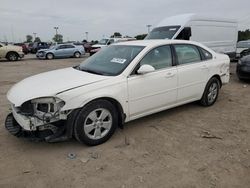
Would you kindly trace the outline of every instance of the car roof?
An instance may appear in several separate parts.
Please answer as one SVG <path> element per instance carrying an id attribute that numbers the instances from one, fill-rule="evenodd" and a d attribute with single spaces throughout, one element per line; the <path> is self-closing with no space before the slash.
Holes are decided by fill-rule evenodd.
<path id="1" fill-rule="evenodd" d="M 143 46 L 147 48 L 152 48 L 163 45 L 176 44 L 190 44 L 195 45 L 201 47 L 206 50 L 213 54 L 216 53 L 213 50 L 200 43 L 194 41 L 182 40 L 175 40 L 163 39 L 157 40 L 153 39 L 155 40 L 142 40 L 128 41 L 124 42 L 114 43 L 111 45 L 120 45 L 137 46 Z"/>
<path id="2" fill-rule="evenodd" d="M 114 45 L 127 45 L 140 46 L 151 47 L 160 45 L 177 44 L 191 44 L 201 46 L 201 44 L 193 41 L 181 40 L 174 40 L 162 39 L 160 40 L 142 40 L 128 41 L 117 43 L 111 44 Z"/>

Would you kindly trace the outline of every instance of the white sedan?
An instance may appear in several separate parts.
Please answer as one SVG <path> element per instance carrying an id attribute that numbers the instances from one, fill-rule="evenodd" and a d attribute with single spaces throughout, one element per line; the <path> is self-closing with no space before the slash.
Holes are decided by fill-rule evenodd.
<path id="1" fill-rule="evenodd" d="M 227 55 L 219 54 L 198 43 L 188 41 L 174 40 L 145 40 L 120 43 L 112 45 L 102 50 L 78 66 L 53 71 L 36 75 L 25 79 L 14 85 L 8 93 L 7 97 L 11 104 L 12 112 L 7 116 L 5 125 L 9 132 L 16 136 L 31 137 L 32 139 L 45 140 L 49 142 L 61 141 L 74 137 L 80 142 L 89 145 L 97 145 L 105 142 L 112 136 L 118 126 L 122 128 L 124 123 L 145 116 L 164 110 L 195 101 L 199 101 L 203 106 L 210 106 L 214 104 L 218 96 L 221 86 L 229 82 L 229 58 Z"/>

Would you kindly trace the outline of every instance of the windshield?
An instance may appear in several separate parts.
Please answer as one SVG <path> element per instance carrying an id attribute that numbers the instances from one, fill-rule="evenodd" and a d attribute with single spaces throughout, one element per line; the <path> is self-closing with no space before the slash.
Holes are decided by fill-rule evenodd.
<path id="1" fill-rule="evenodd" d="M 75 68 L 79 70 L 80 70 L 96 74 L 112 76 L 115 76 L 121 73 L 130 63 L 142 50 L 145 46 L 138 46 L 118 45 L 114 45 L 103 49 L 94 55 L 90 57 L 85 61 Z"/>
<path id="2" fill-rule="evenodd" d="M 163 27 L 159 27 L 155 28 L 149 33 L 145 39 L 172 39 L 173 37 L 179 29 L 181 27 L 179 26 L 167 26 Z"/>
<path id="3" fill-rule="evenodd" d="M 109 39 L 103 39 L 99 41 L 98 44 L 105 45 L 107 44 L 108 40 Z"/>
<path id="4" fill-rule="evenodd" d="M 243 42 L 238 42 L 237 44 L 237 48 L 250 48 L 250 41 L 246 42 L 247 41 Z"/>

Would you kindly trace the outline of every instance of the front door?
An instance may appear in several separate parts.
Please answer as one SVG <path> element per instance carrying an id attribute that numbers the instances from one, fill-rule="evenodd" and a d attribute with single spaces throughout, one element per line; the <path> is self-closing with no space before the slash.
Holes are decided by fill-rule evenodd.
<path id="1" fill-rule="evenodd" d="M 130 114 L 130 119 L 134 119 L 160 110 L 176 102 L 177 90 L 177 68 L 174 66 L 172 66 L 172 58 L 171 49 L 169 45 L 165 45 L 153 49 L 142 59 L 137 67 L 139 67 L 145 64 L 152 65 L 155 69 L 155 71 L 146 74 L 140 75 L 135 72 L 135 73 L 130 76 L 127 81 L 128 83 L 129 108 Z"/>

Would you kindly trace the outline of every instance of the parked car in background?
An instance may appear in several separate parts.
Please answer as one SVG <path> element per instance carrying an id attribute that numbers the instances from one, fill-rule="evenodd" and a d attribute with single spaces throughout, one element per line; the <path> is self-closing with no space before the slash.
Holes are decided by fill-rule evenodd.
<path id="1" fill-rule="evenodd" d="M 80 65 L 40 74 L 27 78 L 13 86 L 6 96 L 11 103 L 12 113 L 7 116 L 5 125 L 9 132 L 16 136 L 27 135 L 35 135 L 38 139 L 42 139 L 50 142 L 60 141 L 74 137 L 80 142 L 90 145 L 97 145 L 105 142 L 112 136 L 118 126 L 123 126 L 123 123 L 164 110 L 195 101 L 199 101 L 203 106 L 210 106 L 215 103 L 222 85 L 229 82 L 229 65 L 230 61 L 227 55 L 216 53 L 203 45 L 195 42 L 176 40 L 144 40 L 136 41 L 117 43 L 103 49 L 95 55 L 90 57 Z"/>
<path id="2" fill-rule="evenodd" d="M 106 47 L 111 44 L 119 42 L 132 41 L 137 39 L 135 38 L 105 38 L 101 40 L 98 43 L 91 46 L 90 55 L 91 56 L 100 50 L 101 48 Z"/>
<path id="3" fill-rule="evenodd" d="M 48 49 L 39 50 L 36 54 L 37 58 L 44 59 L 62 58 L 67 57 L 71 57 L 80 58 L 82 54 L 83 56 L 85 53 L 84 48 L 82 45 L 64 44 L 60 44 L 52 46 Z"/>
<path id="4" fill-rule="evenodd" d="M 91 49 L 92 49 L 92 45 L 94 45 L 90 42 L 87 42 L 83 44 L 84 48 L 86 53 L 90 53 Z"/>
<path id="5" fill-rule="evenodd" d="M 239 41 L 237 44 L 236 59 L 242 58 L 243 56 L 250 55 L 250 40 L 247 40 L 243 41 Z"/>
<path id="6" fill-rule="evenodd" d="M 77 45 L 82 45 L 83 46 L 86 53 L 89 53 L 91 49 L 92 43 L 90 42 L 73 42 L 73 44 L 79 46 Z"/>
<path id="7" fill-rule="evenodd" d="M 245 56 L 240 59 L 239 60 L 237 64 L 236 72 L 239 79 L 242 80 L 250 80 L 250 55 L 246 56 Z"/>
<path id="8" fill-rule="evenodd" d="M 28 54 L 29 52 L 29 50 L 26 44 L 24 43 L 15 43 L 14 45 L 23 47 L 22 48 L 22 50 L 24 54 Z"/>
<path id="9" fill-rule="evenodd" d="M 30 52 L 36 54 L 34 53 L 38 53 L 36 52 L 42 49 L 47 49 L 51 46 L 47 43 L 45 42 L 34 42 L 30 50 Z"/>
<path id="10" fill-rule="evenodd" d="M 97 52 L 102 48 L 107 46 L 113 43 L 118 39 L 115 38 L 105 38 L 101 39 L 98 43 L 91 46 L 90 55 L 91 56 Z"/>
<path id="11" fill-rule="evenodd" d="M 182 14 L 176 16 L 168 17 L 164 19 L 149 33 L 145 39 L 172 39 L 189 40 L 199 42 L 214 50 L 215 52 L 222 53 L 229 55 L 230 59 L 235 59 L 236 53 L 236 46 L 238 38 L 238 22 L 235 20 L 223 18 L 219 18 L 215 17 L 215 18 L 209 16 L 196 14 Z"/>
<path id="12" fill-rule="evenodd" d="M 20 59 L 24 57 L 24 54 L 22 50 L 22 47 L 18 46 L 10 45 L 6 45 L 2 43 L 0 43 L 0 58 L 5 58 L 9 60 L 10 61 L 18 61 L 16 60 Z"/>

